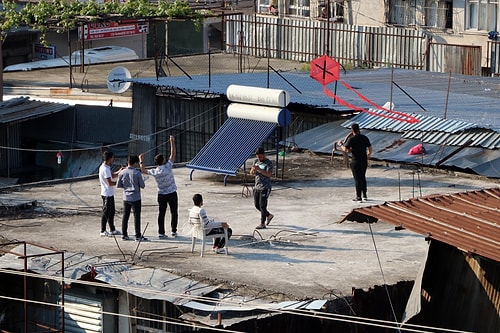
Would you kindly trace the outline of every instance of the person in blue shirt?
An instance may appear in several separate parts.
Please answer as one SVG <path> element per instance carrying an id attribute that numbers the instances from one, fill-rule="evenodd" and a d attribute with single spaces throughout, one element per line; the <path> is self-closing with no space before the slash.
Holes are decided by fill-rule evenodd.
<path id="1" fill-rule="evenodd" d="M 128 228 L 128 222 L 131 211 L 133 210 L 135 234 L 136 241 L 145 241 L 149 240 L 141 234 L 141 189 L 145 189 L 145 184 L 141 173 L 137 168 L 137 164 L 140 162 L 138 156 L 134 155 L 130 155 L 128 159 L 128 166 L 123 170 L 120 173 L 117 180 L 116 187 L 123 189 L 123 202 L 122 231 L 122 240 L 130 240 L 127 230 Z"/>

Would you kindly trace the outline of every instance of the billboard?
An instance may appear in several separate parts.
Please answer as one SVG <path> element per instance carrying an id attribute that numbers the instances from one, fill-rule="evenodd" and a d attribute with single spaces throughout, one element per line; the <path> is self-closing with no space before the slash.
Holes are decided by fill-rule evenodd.
<path id="1" fill-rule="evenodd" d="M 45 46 L 41 44 L 37 43 L 35 43 L 33 47 L 33 55 L 34 59 L 38 60 L 55 59 L 56 57 L 56 47 L 54 46 Z"/>
<path id="2" fill-rule="evenodd" d="M 129 36 L 132 35 L 145 34 L 149 33 L 149 22 L 144 20 L 121 20 L 123 21 L 101 22 L 95 22 L 87 24 L 83 26 L 83 40 L 94 40 Z M 79 39 L 82 39 L 82 27 L 79 27 Z"/>

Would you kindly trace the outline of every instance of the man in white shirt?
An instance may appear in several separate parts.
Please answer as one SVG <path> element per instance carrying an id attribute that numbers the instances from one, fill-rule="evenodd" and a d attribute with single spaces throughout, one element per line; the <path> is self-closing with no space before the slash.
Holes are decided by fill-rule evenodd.
<path id="1" fill-rule="evenodd" d="M 116 182 L 112 180 L 117 176 L 121 169 L 115 172 L 111 172 L 111 166 L 114 161 L 114 153 L 110 151 L 105 151 L 103 154 L 103 162 L 99 168 L 99 176 L 101 191 L 101 196 L 103 203 L 101 222 L 101 230 L 100 235 L 104 237 L 115 235 L 120 235 L 119 231 L 115 229 L 114 221 L 115 211 L 115 206 L 114 193 Z M 107 224 L 109 225 L 110 231 L 106 231 Z"/>

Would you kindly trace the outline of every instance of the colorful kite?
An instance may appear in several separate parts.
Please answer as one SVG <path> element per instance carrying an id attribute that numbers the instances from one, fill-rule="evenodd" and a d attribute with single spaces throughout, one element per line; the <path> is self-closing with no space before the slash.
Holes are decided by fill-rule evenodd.
<path id="1" fill-rule="evenodd" d="M 414 123 L 418 122 L 418 119 L 405 113 L 388 109 L 375 103 L 364 96 L 348 84 L 340 79 L 340 64 L 329 56 L 324 55 L 311 61 L 310 66 L 310 77 L 319 82 L 323 87 L 324 93 L 328 96 L 334 99 L 339 103 L 350 108 L 361 112 L 365 112 L 371 115 L 395 120 L 403 122 Z M 357 95 L 361 99 L 374 107 L 377 111 L 371 111 L 355 106 L 337 96 L 325 86 L 338 80 L 343 86 Z"/>

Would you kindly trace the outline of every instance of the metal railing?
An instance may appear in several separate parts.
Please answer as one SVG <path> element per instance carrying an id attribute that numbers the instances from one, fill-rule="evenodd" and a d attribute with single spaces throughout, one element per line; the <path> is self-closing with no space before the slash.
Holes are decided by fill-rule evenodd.
<path id="1" fill-rule="evenodd" d="M 375 27 L 330 23 L 326 21 L 266 15 L 256 15 L 236 14 L 225 17 L 225 51 L 239 55 L 308 62 L 317 57 L 325 54 L 330 56 L 347 68 L 366 68 L 389 67 L 471 75 L 481 75 L 481 46 L 434 43 L 428 34 L 420 30 L 397 27 Z M 495 73 L 500 73 L 500 43 L 491 42 L 487 45 L 491 48 L 491 67 Z"/>

